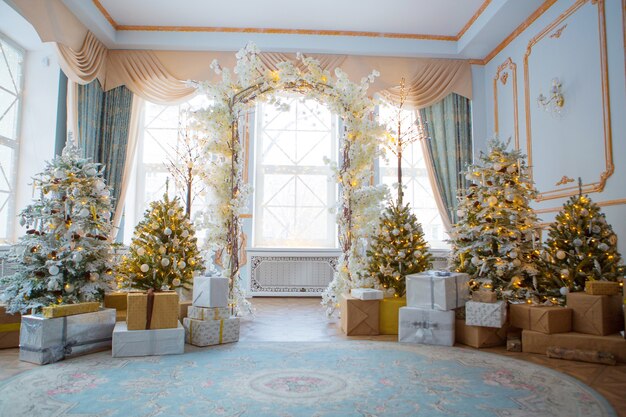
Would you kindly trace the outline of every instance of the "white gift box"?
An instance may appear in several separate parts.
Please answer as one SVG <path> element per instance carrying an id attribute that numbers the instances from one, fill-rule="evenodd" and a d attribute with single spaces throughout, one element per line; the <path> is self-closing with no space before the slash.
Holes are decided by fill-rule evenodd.
<path id="1" fill-rule="evenodd" d="M 384 294 L 383 291 L 370 288 L 356 288 L 351 290 L 352 297 L 362 300 L 380 300 L 384 298 Z"/>
<path id="2" fill-rule="evenodd" d="M 502 300 L 495 303 L 488 303 L 473 301 L 468 301 L 465 306 L 466 316 L 466 324 L 469 325 L 476 326 L 500 328 L 505 324 L 507 316 L 507 304 Z"/>
<path id="3" fill-rule="evenodd" d="M 160 329 L 150 330 L 128 330 L 126 322 L 117 322 L 113 332 L 112 357 L 124 357 L 147 356 L 175 354 L 180 354 L 184 353 L 184 329 L 179 321 L 177 328 Z"/>
<path id="4" fill-rule="evenodd" d="M 406 290 L 407 306 L 412 307 L 427 308 L 445 311 L 450 310 L 464 306 L 469 295 L 469 276 L 464 273 L 458 273 L 443 271 L 427 271 L 422 273 L 413 274 L 406 276 Z"/>
<path id="5" fill-rule="evenodd" d="M 228 278 L 220 277 L 215 277 L 199 276 L 194 278 L 193 289 L 192 305 L 200 307 L 228 307 L 229 283 Z"/>
<path id="6" fill-rule="evenodd" d="M 116 310 L 105 308 L 96 312 L 86 313 L 57 318 L 48 319 L 37 315 L 26 315 L 22 317 L 20 336 L 20 347 L 19 360 L 39 364 L 53 363 L 64 359 L 109 348 L 111 344 L 112 334 L 116 319 Z"/>
<path id="7" fill-rule="evenodd" d="M 451 310 L 449 311 L 443 311 L 426 308 L 402 307 L 399 311 L 399 330 L 398 337 L 400 342 L 447 346 L 453 346 L 455 341 L 455 312 Z"/>
<path id="8" fill-rule="evenodd" d="M 190 306 L 188 309 L 187 317 L 198 320 L 215 320 L 226 319 L 231 316 L 230 312 L 230 308 L 226 307 L 215 307 L 211 308 L 205 307 Z"/>
<path id="9" fill-rule="evenodd" d="M 185 341 L 186 343 L 201 347 L 226 343 L 231 343 L 239 340 L 240 323 L 240 319 L 235 317 L 219 320 L 197 320 L 189 318 L 183 319 L 183 325 L 185 329 Z"/>

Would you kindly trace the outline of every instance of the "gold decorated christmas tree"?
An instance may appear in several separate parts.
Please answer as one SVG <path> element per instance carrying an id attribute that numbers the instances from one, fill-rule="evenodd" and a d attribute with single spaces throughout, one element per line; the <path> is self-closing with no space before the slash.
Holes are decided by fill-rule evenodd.
<path id="1" fill-rule="evenodd" d="M 146 210 L 144 219 L 136 226 L 133 238 L 128 253 L 123 259 L 119 269 L 118 284 L 120 288 L 129 286 L 133 288 L 146 290 L 151 289 L 159 290 L 166 289 L 174 289 L 180 287 L 191 289 L 194 273 L 204 269 L 193 227 L 177 197 L 170 200 L 166 186 L 166 191 L 162 199 L 151 203 L 150 207 Z"/>
<path id="2" fill-rule="evenodd" d="M 586 280 L 597 280 L 618 281 L 622 279 L 626 271 L 626 267 L 621 263 L 621 257 L 617 249 L 617 237 L 598 205 L 592 202 L 588 195 L 582 195 L 582 188 L 578 195 L 573 196 L 565 203 L 548 230 L 548 238 L 545 244 L 543 279 L 539 281 L 540 291 L 544 297 L 562 303 L 566 294 L 571 291 L 583 291 Z"/>
<path id="3" fill-rule="evenodd" d="M 494 290 L 500 299 L 526 300 L 533 299 L 536 294 L 535 281 L 539 272 L 537 266 L 540 243 L 536 242 L 535 231 L 537 224 L 536 216 L 529 203 L 537 195 L 534 186 L 527 174 L 524 158 L 519 150 L 509 150 L 507 144 L 495 140 L 490 142 L 488 154 L 481 154 L 480 164 L 470 166 L 466 176 L 471 183 L 460 202 L 457 212 L 459 219 L 450 232 L 452 246 L 451 257 L 451 267 L 458 272 L 469 273 L 471 280 L 471 290 L 477 290 L 481 288 Z"/>

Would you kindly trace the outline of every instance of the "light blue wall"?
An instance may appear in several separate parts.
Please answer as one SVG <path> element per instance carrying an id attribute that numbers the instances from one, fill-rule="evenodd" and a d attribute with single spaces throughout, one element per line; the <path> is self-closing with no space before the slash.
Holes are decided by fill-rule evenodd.
<path id="1" fill-rule="evenodd" d="M 608 0 L 594 4 L 589 0 L 574 11 L 576 0 L 559 0 L 488 63 L 484 68 L 483 84 L 485 101 L 484 112 L 487 137 L 495 135 L 494 94 L 494 80 L 499 68 L 509 57 L 517 67 L 517 101 L 513 97 L 513 87 L 510 76 L 507 84 L 497 83 L 498 99 L 497 103 L 499 132 L 501 137 L 510 135 L 515 126 L 514 103 L 518 108 L 517 124 L 519 131 L 520 147 L 526 154 L 531 150 L 534 178 L 540 192 L 560 190 L 568 186 L 556 186 L 556 182 L 564 175 L 573 178 L 582 177 L 584 183 L 598 182 L 606 164 L 605 143 L 612 135 L 612 157 L 615 170 L 608 178 L 602 191 L 590 193 L 591 199 L 601 204 L 609 222 L 618 234 L 620 252 L 626 255 L 626 116 L 626 87 L 624 45 L 624 19 L 621 0 Z M 540 92 L 546 94 L 552 81 L 556 76 L 562 81 L 565 105 L 561 116 L 553 117 L 538 107 L 536 100 Z M 606 63 L 609 100 L 603 102 L 602 77 L 605 72 L 602 65 L 602 46 L 600 39 L 601 18 L 598 11 L 604 2 L 605 7 L 606 35 Z M 549 222 L 567 198 L 555 198 L 537 202 L 535 206 L 544 222 Z M 527 98 L 531 130 L 531 149 L 528 144 L 526 104 Z M 528 52 L 529 43 L 547 27 L 546 36 L 534 43 Z M 611 122 L 606 134 L 604 130 L 605 114 L 610 111 Z M 548 28 L 562 16 L 567 18 Z M 475 124 L 482 115 L 475 112 Z M 525 72 L 525 55 L 528 64 Z"/>

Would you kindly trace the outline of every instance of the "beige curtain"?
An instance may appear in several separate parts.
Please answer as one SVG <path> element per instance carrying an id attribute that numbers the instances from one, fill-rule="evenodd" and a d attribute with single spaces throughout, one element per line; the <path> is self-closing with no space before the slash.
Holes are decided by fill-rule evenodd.
<path id="1" fill-rule="evenodd" d="M 275 53 L 267 52 L 262 52 L 260 55 L 260 59 L 266 68 L 270 70 L 277 70 L 277 64 L 286 61 L 294 61 L 300 70 L 305 70 L 304 66 L 301 62 L 296 60 L 296 54 Z M 322 69 L 334 73 L 335 69 L 341 66 L 341 65 L 346 59 L 348 55 L 334 55 L 306 54 L 305 57 L 312 57 L 318 60 Z"/>
<path id="2" fill-rule="evenodd" d="M 83 84 L 98 78 L 106 91 L 125 84 L 135 95 L 151 101 L 164 104 L 184 101 L 194 94 L 194 88 L 186 85 L 186 80 L 213 81 L 217 78 L 208 68 L 213 59 L 218 59 L 223 67 L 233 68 L 235 61 L 233 52 L 153 51 L 131 50 L 108 50 L 72 13 L 60 0 L 10 0 L 33 25 L 43 41 L 56 42 L 61 66 L 71 80 Z M 370 94 L 378 93 L 388 101 L 399 102 L 399 80 L 405 79 L 408 92 L 407 105 L 417 109 L 429 106 L 439 101 L 451 93 L 455 93 L 471 99 L 472 91 L 470 62 L 462 60 L 341 55 L 321 55 L 311 55 L 320 61 L 322 67 L 332 72 L 337 68 L 342 68 L 353 80 L 359 80 L 375 69 L 381 74 L 370 87 Z M 262 63 L 269 69 L 276 69 L 276 64 L 287 59 L 294 60 L 295 54 L 265 52 L 261 54 Z"/>
<path id="3" fill-rule="evenodd" d="M 124 164 L 124 168 L 120 190 L 119 201 L 124 202 L 128 188 L 134 163 L 133 163 L 137 146 L 140 123 L 144 104 L 143 99 L 135 95 L 133 98 L 130 121 L 129 128 L 129 134 L 126 155 L 126 159 Z M 112 219 L 114 228 L 117 232 L 119 227 L 124 208 L 124 204 L 117 204 L 115 212 Z"/>

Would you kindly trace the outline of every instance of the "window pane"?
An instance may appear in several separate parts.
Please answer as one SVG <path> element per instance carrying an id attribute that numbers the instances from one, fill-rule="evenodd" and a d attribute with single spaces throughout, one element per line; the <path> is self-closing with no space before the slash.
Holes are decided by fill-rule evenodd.
<path id="1" fill-rule="evenodd" d="M 433 249 L 449 249 L 449 244 L 445 241 L 448 237 L 443 226 L 443 222 L 438 210 L 429 178 L 420 141 L 418 140 L 404 148 L 402 162 L 402 180 L 404 187 L 404 202 L 409 203 L 418 220 L 422 225 L 426 239 Z M 393 185 L 397 183 L 397 156 L 387 151 L 387 161 L 381 158 L 379 162 L 381 183 L 387 184 L 392 192 L 392 196 L 397 196 L 397 190 Z M 379 110 L 380 121 L 385 124 L 391 129 L 397 129 L 398 109 L 390 105 L 380 105 Z M 407 129 L 416 122 L 416 112 L 409 110 L 402 110 L 399 116 L 401 120 L 403 129 Z"/>
<path id="2" fill-rule="evenodd" d="M 337 247 L 335 218 L 330 209 L 336 205 L 337 188 L 330 168 L 324 161 L 325 157 L 336 162 L 338 149 L 336 117 L 323 105 L 315 101 L 292 96 L 283 96 L 281 101 L 290 105 L 288 111 L 280 111 L 270 104 L 260 103 L 257 107 L 256 149 L 255 186 L 254 242 L 256 247 L 270 247 L 333 248 Z"/>
<path id="3" fill-rule="evenodd" d="M 10 230 L 9 230 L 13 220 L 11 210 L 13 205 L 11 205 L 14 195 L 14 164 L 15 150 L 8 146 L 0 145 L 0 242 L 8 240 Z"/>

